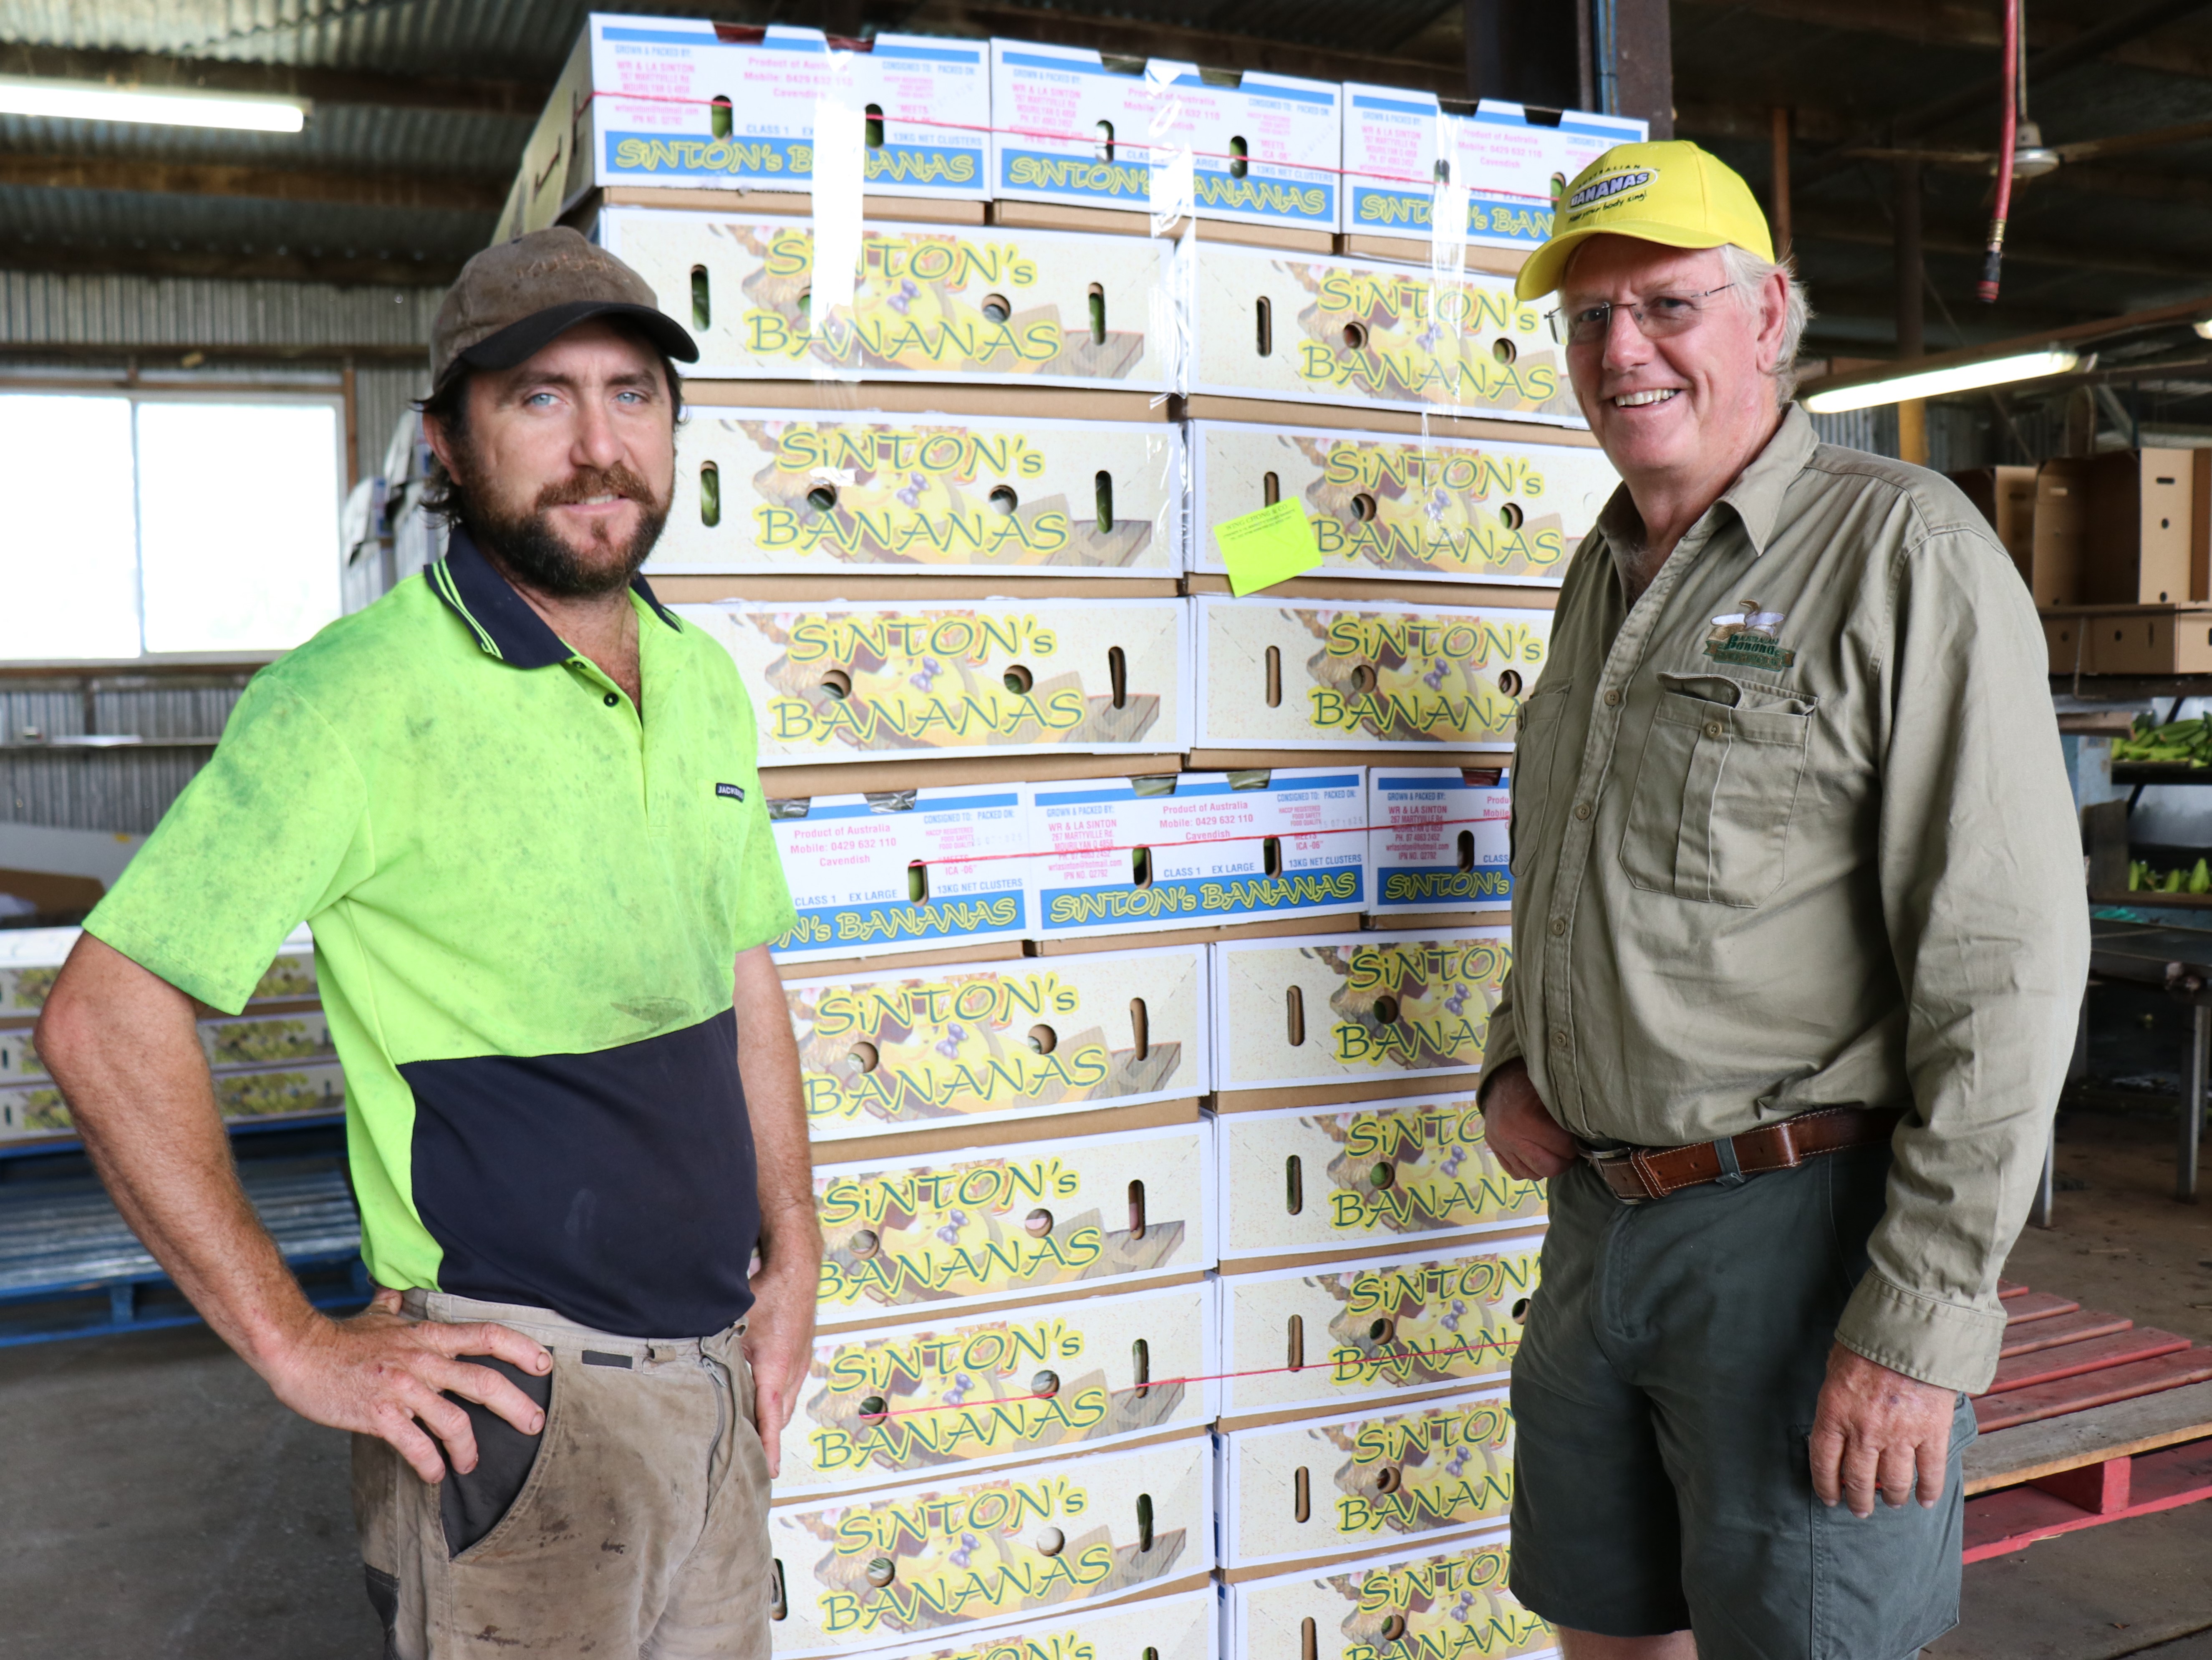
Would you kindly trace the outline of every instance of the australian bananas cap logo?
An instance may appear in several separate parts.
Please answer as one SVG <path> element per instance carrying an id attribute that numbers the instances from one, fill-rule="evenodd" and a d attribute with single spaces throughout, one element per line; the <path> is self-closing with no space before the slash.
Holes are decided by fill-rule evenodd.
<path id="1" fill-rule="evenodd" d="M 1591 210 L 1610 208 L 1624 201 L 1636 199 L 1659 177 L 1657 169 L 1648 166 L 1612 169 L 1589 181 L 1568 196 L 1565 206 L 1571 216 Z"/>
<path id="2" fill-rule="evenodd" d="M 1794 663 L 1794 651 L 1778 645 L 1778 630 L 1787 613 L 1762 611 L 1754 599 L 1740 600 L 1741 611 L 1715 616 L 1704 644 L 1705 654 L 1715 662 L 1771 670 L 1788 667 Z"/>

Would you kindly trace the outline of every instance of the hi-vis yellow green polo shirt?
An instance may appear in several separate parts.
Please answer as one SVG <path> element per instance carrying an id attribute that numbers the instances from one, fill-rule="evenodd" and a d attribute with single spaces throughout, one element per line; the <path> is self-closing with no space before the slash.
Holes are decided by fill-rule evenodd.
<path id="1" fill-rule="evenodd" d="M 794 918 L 755 773 L 756 717 L 734 664 L 722 648 L 664 609 L 637 581 L 643 713 L 592 663 L 567 648 L 457 527 L 447 559 L 255 676 L 214 754 L 86 924 L 88 931 L 191 995 L 235 1012 L 291 928 L 311 923 L 326 1010 L 348 1079 L 349 1145 L 369 1270 L 380 1283 L 546 1307 L 594 1329 L 638 1336 L 703 1336 L 743 1316 L 759 1218 L 752 1140 L 736 1061 L 732 959 L 787 931 Z"/>

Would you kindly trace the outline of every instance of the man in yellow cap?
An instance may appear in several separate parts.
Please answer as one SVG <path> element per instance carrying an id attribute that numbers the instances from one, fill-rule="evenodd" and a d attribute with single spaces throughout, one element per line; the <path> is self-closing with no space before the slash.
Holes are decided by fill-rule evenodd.
<path id="1" fill-rule="evenodd" d="M 1957 1620 L 1966 1395 L 1990 1383 L 2004 1329 L 1996 1284 L 2036 1181 L 2087 967 L 2078 830 L 2045 684 L 2045 650 L 2029 595 L 1977 511 L 1937 474 L 1822 442 L 1790 397 L 1806 303 L 1743 180 L 1692 143 L 1655 142 L 1609 150 L 1570 185 L 1553 234 L 1520 274 L 1523 300 L 1558 291 L 1553 322 L 1581 409 L 1624 482 L 1567 570 L 1542 676 L 1522 709 L 1513 774 L 1514 969 L 1492 1024 L 1483 1093 L 1490 1141 L 1513 1174 L 1549 1180 L 1552 1225 L 1512 1385 L 1518 1436 L 1512 1586 L 1522 1602 L 1559 1626 L 1569 1659 L 1903 1660 Z"/>

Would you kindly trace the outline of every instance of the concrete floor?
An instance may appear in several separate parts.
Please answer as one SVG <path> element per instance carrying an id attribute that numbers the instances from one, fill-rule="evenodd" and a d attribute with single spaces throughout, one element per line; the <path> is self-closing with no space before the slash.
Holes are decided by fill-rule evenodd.
<path id="1" fill-rule="evenodd" d="M 380 1639 L 362 1590 L 349 1510 L 346 1438 L 295 1419 L 204 1329 L 185 1329 L 0 1350 L 0 1660 L 374 1660 Z M 2212 1660 L 2212 1502 L 2045 1542 L 1966 1571 L 1961 1627 L 1929 1651 L 1929 1660 Z M 2202 1207 L 2173 1202 L 2171 1117 L 2072 1114 L 2062 1123 L 2060 1175 L 2079 1187 L 2061 1194 L 2057 1230 L 2025 1235 L 2008 1266 L 2009 1276 L 2212 1343 L 2212 1191 Z"/>

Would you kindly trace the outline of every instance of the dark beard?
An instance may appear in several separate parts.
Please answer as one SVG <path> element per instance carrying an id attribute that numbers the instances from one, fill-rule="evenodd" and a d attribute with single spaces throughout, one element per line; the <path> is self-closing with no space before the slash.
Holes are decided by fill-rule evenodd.
<path id="1" fill-rule="evenodd" d="M 520 583 L 548 595 L 565 599 L 594 598 L 627 587 L 647 558 L 664 526 L 670 503 L 657 502 L 643 479 L 619 462 L 611 469 L 582 468 L 563 482 L 544 488 L 528 513 L 507 518 L 492 510 L 470 480 L 454 479 L 461 520 L 483 551 Z M 612 561 L 586 561 L 552 528 L 548 515 L 551 508 L 616 492 L 638 503 L 641 516 L 636 530 Z"/>

